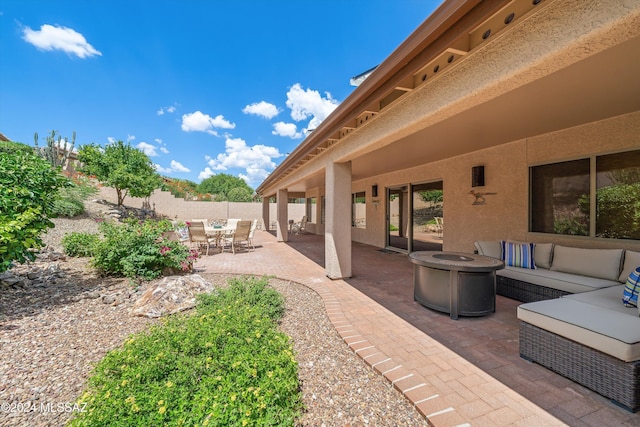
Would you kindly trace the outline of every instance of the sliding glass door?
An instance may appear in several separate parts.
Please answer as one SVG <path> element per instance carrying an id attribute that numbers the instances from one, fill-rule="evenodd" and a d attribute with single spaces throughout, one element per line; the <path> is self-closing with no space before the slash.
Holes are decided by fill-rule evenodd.
<path id="1" fill-rule="evenodd" d="M 442 251 L 442 242 L 444 234 L 443 199 L 443 186 L 442 181 L 429 183 L 413 184 L 406 186 L 390 187 L 386 189 L 386 249 L 402 252 L 425 251 Z"/>
<path id="2" fill-rule="evenodd" d="M 408 235 L 407 235 L 409 219 L 409 208 L 407 186 L 401 187 L 393 187 L 387 188 L 386 201 L 387 199 L 387 224 L 386 229 L 387 233 L 386 240 L 388 249 L 404 252 L 408 251 Z"/>
<path id="3" fill-rule="evenodd" d="M 443 185 L 442 181 L 428 183 L 416 184 L 411 184 L 411 227 L 409 251 L 441 251 L 444 234 L 444 223 L 443 208 L 444 204 Z"/>

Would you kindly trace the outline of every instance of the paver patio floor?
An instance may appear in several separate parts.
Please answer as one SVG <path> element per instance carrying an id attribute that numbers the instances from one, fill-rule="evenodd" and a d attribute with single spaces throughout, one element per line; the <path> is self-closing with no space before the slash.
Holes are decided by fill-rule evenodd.
<path id="1" fill-rule="evenodd" d="M 434 426 L 499 426 L 503 425 L 532 426 L 566 425 L 579 426 L 640 425 L 640 415 L 630 413 L 616 406 L 603 397 L 544 368 L 521 359 L 518 352 L 518 325 L 515 312 L 519 302 L 498 296 L 496 313 L 482 317 L 462 317 L 458 320 L 451 320 L 448 315 L 430 310 L 413 301 L 413 266 L 404 254 L 383 252 L 371 246 L 355 243 L 352 249 L 353 277 L 346 280 L 329 280 L 324 273 L 324 237 L 308 234 L 291 236 L 288 243 L 277 242 L 272 234 L 260 230 L 255 237 L 256 250 L 234 254 L 227 252 L 202 257 L 195 266 L 209 273 L 221 273 L 271 275 L 303 284 L 315 290 L 323 299 L 327 313 L 338 333 L 354 352 L 416 406 Z"/>

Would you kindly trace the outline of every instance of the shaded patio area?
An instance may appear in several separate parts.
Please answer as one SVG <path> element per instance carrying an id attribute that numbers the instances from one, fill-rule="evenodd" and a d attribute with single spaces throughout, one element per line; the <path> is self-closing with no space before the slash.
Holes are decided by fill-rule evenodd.
<path id="1" fill-rule="evenodd" d="M 256 232 L 256 250 L 237 254 L 219 253 L 201 258 L 195 267 L 208 273 L 266 274 L 301 283 L 313 289 L 323 298 L 328 316 L 345 343 L 372 368 L 384 377 L 436 426 L 557 425 L 565 424 L 575 426 L 640 425 L 640 415 L 627 412 L 601 396 L 540 366 L 527 362 L 519 357 L 518 346 L 517 301 L 498 296 L 496 313 L 481 317 L 462 317 L 455 322 L 446 314 L 434 312 L 413 301 L 413 266 L 404 254 L 382 251 L 375 247 L 353 243 L 353 278 L 346 280 L 329 280 L 324 273 L 324 236 L 308 234 L 291 235 L 288 243 L 277 242 L 271 232 Z"/>
<path id="2" fill-rule="evenodd" d="M 579 385 L 538 365 L 525 361 L 519 357 L 518 321 L 516 315 L 517 301 L 498 296 L 496 313 L 482 317 L 461 317 L 456 321 L 450 319 L 449 315 L 428 309 L 413 300 L 413 265 L 409 261 L 406 254 L 391 252 L 354 242 L 352 249 L 352 265 L 353 277 L 345 281 L 398 316 L 436 340 L 501 382 L 566 423 L 573 426 L 640 425 L 640 414 L 632 414 L 618 407 L 605 398 Z M 289 246 L 320 265 L 324 265 L 324 236 L 308 235 L 290 235 Z"/>

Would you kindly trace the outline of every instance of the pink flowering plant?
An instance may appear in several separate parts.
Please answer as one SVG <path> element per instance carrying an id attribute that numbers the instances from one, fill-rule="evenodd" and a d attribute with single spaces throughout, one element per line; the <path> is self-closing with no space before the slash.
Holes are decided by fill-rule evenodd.
<path id="1" fill-rule="evenodd" d="M 141 221 L 133 219 L 120 224 L 102 223 L 100 229 L 104 237 L 95 245 L 92 265 L 106 274 L 120 275 L 134 279 L 152 280 L 168 270 L 188 272 L 192 270 L 193 264 L 200 254 L 178 241 L 170 240 L 163 236 L 164 232 L 173 230 L 172 224 L 165 220 L 158 221 L 152 220 Z"/>

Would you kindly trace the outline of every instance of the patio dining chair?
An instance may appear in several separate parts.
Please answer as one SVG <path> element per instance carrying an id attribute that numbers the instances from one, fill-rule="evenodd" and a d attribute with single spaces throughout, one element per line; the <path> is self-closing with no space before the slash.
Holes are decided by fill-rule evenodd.
<path id="1" fill-rule="evenodd" d="M 258 226 L 258 220 L 256 219 L 254 219 L 251 225 L 250 231 L 248 239 L 248 247 L 249 245 L 252 249 L 256 249 L 255 248 L 253 244 L 253 238 L 256 230 Z"/>
<path id="2" fill-rule="evenodd" d="M 228 237 L 223 237 L 225 244 L 222 249 L 224 252 L 224 247 L 227 243 L 231 248 L 233 254 L 235 254 L 236 248 L 240 247 L 244 242 L 249 250 L 249 237 L 251 230 L 252 221 L 238 221 L 236 228 L 232 235 Z"/>
<path id="3" fill-rule="evenodd" d="M 300 222 L 293 223 L 291 229 L 294 234 L 298 234 L 305 233 L 306 229 L 306 225 L 308 221 L 308 217 L 307 216 L 303 216 Z"/>
<path id="4" fill-rule="evenodd" d="M 235 228 L 240 220 L 241 219 L 233 218 L 229 218 L 228 220 L 227 218 L 226 227 L 229 228 Z"/>
<path id="5" fill-rule="evenodd" d="M 206 247 L 206 255 L 208 255 L 211 244 L 215 243 L 215 239 L 208 237 L 205 231 L 205 227 L 203 222 L 191 222 L 188 226 L 189 239 L 192 245 L 195 244 L 199 251 Z"/>

